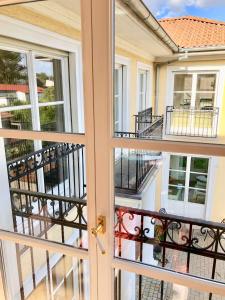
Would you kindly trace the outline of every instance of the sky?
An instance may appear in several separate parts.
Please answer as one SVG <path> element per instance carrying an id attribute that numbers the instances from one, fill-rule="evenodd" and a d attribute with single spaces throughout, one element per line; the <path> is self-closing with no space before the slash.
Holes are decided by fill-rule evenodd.
<path id="1" fill-rule="evenodd" d="M 190 15 L 202 17 L 216 20 L 225 21 L 225 0 L 142 0 L 149 8 L 156 18 L 175 17 L 179 16 Z"/>

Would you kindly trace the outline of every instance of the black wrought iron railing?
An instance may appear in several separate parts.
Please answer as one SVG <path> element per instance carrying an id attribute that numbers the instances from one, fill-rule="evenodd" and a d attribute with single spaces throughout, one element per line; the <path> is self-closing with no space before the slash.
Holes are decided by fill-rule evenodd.
<path id="1" fill-rule="evenodd" d="M 141 111 L 136 115 L 134 115 L 135 119 L 135 133 L 138 135 L 135 137 L 142 138 L 157 138 L 161 139 L 162 138 L 163 126 L 163 116 L 153 115 L 152 112 L 152 108 L 148 108 L 148 109 Z"/>
<path id="2" fill-rule="evenodd" d="M 205 278 L 224 282 L 225 254 L 225 224 L 177 216 L 168 214 L 125 207 L 116 206 L 115 210 L 116 214 L 115 236 L 116 240 L 116 256 L 122 257 L 123 243 L 127 240 L 132 241 L 133 245 L 136 249 L 136 257 L 129 257 L 129 259 L 137 260 L 144 263 L 151 261 L 154 266 L 156 261 L 159 266 L 178 271 Z M 170 299 L 171 289 L 166 290 L 162 280 L 159 290 L 154 292 L 159 295 L 157 299 Z M 139 300 L 142 299 L 143 291 L 142 276 L 138 276 L 137 294 Z M 155 282 L 149 279 L 148 285 L 150 290 L 154 290 Z M 147 251 L 142 249 L 148 245 Z M 213 298 L 210 293 L 208 299 Z M 118 282 L 117 287 L 121 286 Z M 117 290 L 117 294 L 121 292 Z M 119 280 L 120 276 L 116 279 Z"/>
<path id="3" fill-rule="evenodd" d="M 15 231 L 21 233 L 38 237 L 43 237 L 47 238 L 48 230 L 55 225 L 60 225 L 61 229 L 60 233 L 58 236 L 60 242 L 65 244 L 65 231 L 68 226 L 81 231 L 79 235 L 81 239 L 83 229 L 87 231 L 87 214 L 86 207 L 87 205 L 86 200 L 77 198 L 53 195 L 11 188 L 10 192 L 11 196 L 11 204 Z"/>
<path id="4" fill-rule="evenodd" d="M 175 108 L 172 106 L 166 106 L 166 118 L 165 131 L 166 135 L 188 136 L 213 138 L 217 137 L 218 126 L 219 112 L 219 108 L 207 108 L 203 109 L 185 108 Z"/>
<path id="5" fill-rule="evenodd" d="M 137 194 L 140 190 L 146 181 L 148 177 L 158 165 L 158 161 L 161 159 L 160 153 L 154 153 L 146 151 L 139 151 L 128 149 L 115 149 L 115 167 L 114 171 L 115 179 L 115 189 L 117 193 L 122 193 Z"/>
<path id="6" fill-rule="evenodd" d="M 16 232 L 41 238 L 52 240 L 86 249 L 88 244 L 83 244 L 84 239 L 83 236 L 87 230 L 86 187 L 84 163 L 85 165 L 85 154 L 84 145 L 64 143 L 60 144 L 51 144 L 40 150 L 36 151 L 12 161 L 7 164 L 10 189 L 12 213 L 14 229 Z M 33 275 L 32 278 L 34 289 L 40 281 L 40 275 L 36 276 L 35 267 L 35 259 L 32 248 L 21 246 L 17 244 L 16 247 L 19 278 L 21 287 L 20 292 L 21 299 L 25 300 L 24 281 L 21 269 L 22 259 L 22 254 L 30 255 L 30 261 Z M 49 265 L 50 254 L 46 251 L 46 264 Z"/>
<path id="7" fill-rule="evenodd" d="M 15 188 L 32 191 L 42 192 L 54 195 L 82 198 L 85 198 L 86 192 L 85 169 L 84 170 L 85 156 L 84 145 L 78 145 L 66 143 L 60 144 L 51 144 L 40 150 L 31 153 L 15 160 L 8 162 L 7 166 L 9 183 L 11 188 Z"/>
<path id="8" fill-rule="evenodd" d="M 151 107 L 139 112 L 137 113 L 139 114 L 134 115 L 135 119 L 135 132 L 137 132 L 142 131 L 147 125 L 152 123 L 152 109 Z"/>

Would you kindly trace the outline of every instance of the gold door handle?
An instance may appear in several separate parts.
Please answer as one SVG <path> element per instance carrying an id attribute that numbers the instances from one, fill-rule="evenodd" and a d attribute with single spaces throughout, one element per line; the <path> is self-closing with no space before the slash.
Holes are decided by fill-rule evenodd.
<path id="1" fill-rule="evenodd" d="M 104 234 L 106 230 L 106 217 L 104 216 L 99 216 L 98 218 L 98 222 L 97 226 L 91 229 L 92 236 L 93 234 L 96 239 L 96 242 L 102 254 L 105 254 L 105 251 L 103 245 L 102 245 L 100 240 L 99 239 L 98 234 Z"/>

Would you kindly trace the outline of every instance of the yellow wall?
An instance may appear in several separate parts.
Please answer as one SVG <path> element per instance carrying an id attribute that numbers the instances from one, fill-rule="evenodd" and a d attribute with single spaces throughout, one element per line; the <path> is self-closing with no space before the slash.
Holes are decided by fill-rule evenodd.
<path id="1" fill-rule="evenodd" d="M 225 180 L 225 158 L 218 158 L 218 160 L 215 172 L 215 177 L 210 179 L 214 180 L 213 181 L 212 205 L 212 209 L 210 217 L 210 220 L 221 222 L 225 217 L 225 188 L 224 184 Z"/>
<path id="2" fill-rule="evenodd" d="M 210 215 L 210 220 L 215 221 L 221 221 L 225 216 L 225 207 L 224 196 L 225 190 L 224 186 L 225 168 L 225 158 L 221 158 L 217 157 L 217 165 L 215 171 L 215 176 L 210 180 L 213 180 L 212 191 L 212 197 L 208 200 L 212 202 L 212 207 Z M 203 67 L 210 66 L 220 67 L 224 67 L 225 71 L 225 61 L 221 60 L 212 60 L 210 61 L 186 62 L 175 62 L 171 64 L 165 64 L 160 67 L 159 84 L 159 100 L 158 104 L 159 110 L 159 114 L 163 114 L 165 111 L 166 101 L 168 97 L 167 90 L 167 67 L 171 66 L 178 67 L 182 67 L 199 66 L 200 70 L 202 65 Z M 223 107 L 220 107 L 220 116 L 218 130 L 218 136 L 217 140 L 212 139 L 207 142 L 218 143 L 225 143 L 225 83 L 222 87 L 223 89 L 221 102 Z M 157 193 L 161 194 L 160 190 L 162 187 L 159 183 Z M 157 197 L 157 204 L 161 203 L 159 197 Z M 159 182 L 162 180 L 159 177 Z"/>
<path id="3" fill-rule="evenodd" d="M 134 54 L 130 52 L 124 50 L 118 47 L 116 49 L 116 55 L 117 55 L 121 56 L 130 60 L 130 84 L 129 82 L 130 89 L 129 93 L 130 97 L 130 131 L 134 131 L 135 127 L 134 123 L 135 124 L 133 115 L 138 113 L 137 112 L 137 74 L 138 70 L 137 65 L 138 62 L 148 65 L 153 68 L 153 62 L 142 57 Z M 152 88 L 150 92 L 150 97 L 148 107 L 152 103 L 154 104 L 154 74 L 152 74 L 153 76 L 150 76 L 150 81 L 152 78 L 152 82 L 149 83 Z"/>

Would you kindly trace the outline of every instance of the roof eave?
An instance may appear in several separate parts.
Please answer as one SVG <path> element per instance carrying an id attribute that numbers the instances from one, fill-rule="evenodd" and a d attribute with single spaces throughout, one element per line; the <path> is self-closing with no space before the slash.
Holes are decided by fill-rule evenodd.
<path id="1" fill-rule="evenodd" d="M 187 52 L 189 53 L 196 52 L 200 52 L 205 53 L 203 52 L 218 51 L 224 51 L 225 49 L 225 45 L 221 45 L 217 46 L 210 46 L 194 47 L 179 47 L 179 51 L 177 52 L 181 53 L 185 53 Z"/>
<path id="2" fill-rule="evenodd" d="M 177 53 L 179 49 L 179 48 L 176 44 L 168 34 L 163 28 L 154 16 L 149 10 L 142 0 L 141 1 L 131 0 L 119 0 L 121 1 L 128 6 L 151 30 L 164 44 L 166 44 L 173 53 Z"/>

